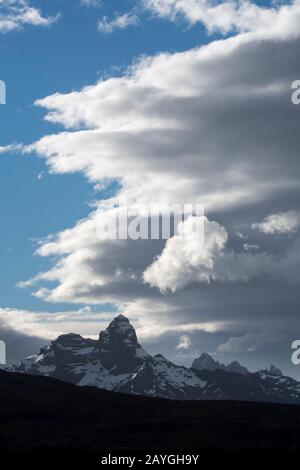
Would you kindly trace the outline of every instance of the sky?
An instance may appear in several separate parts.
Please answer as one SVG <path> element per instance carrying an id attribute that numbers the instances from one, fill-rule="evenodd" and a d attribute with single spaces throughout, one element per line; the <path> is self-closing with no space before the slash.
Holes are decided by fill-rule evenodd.
<path id="1" fill-rule="evenodd" d="M 251 370 L 267 367 L 272 363 L 288 374 L 300 379 L 300 368 L 291 363 L 291 343 L 300 336 L 299 301 L 300 224 L 299 183 L 300 106 L 292 103 L 292 83 L 300 78 L 300 2 L 271 2 L 188 0 L 0 0 L 0 80 L 5 81 L 7 89 L 6 104 L 0 106 L 0 174 L 1 202 L 0 339 L 6 340 L 9 363 L 34 352 L 59 335 L 70 331 L 94 338 L 118 312 L 127 315 L 136 328 L 140 342 L 151 353 L 161 352 L 176 363 L 190 365 L 194 357 L 205 351 L 224 363 L 237 359 Z M 123 208 L 125 200 L 129 208 L 137 204 L 204 204 L 205 244 L 201 249 L 188 221 L 184 223 L 188 235 L 184 237 L 174 234 L 167 240 L 104 240 L 97 237 L 97 222 L 110 220 L 110 204 Z"/>

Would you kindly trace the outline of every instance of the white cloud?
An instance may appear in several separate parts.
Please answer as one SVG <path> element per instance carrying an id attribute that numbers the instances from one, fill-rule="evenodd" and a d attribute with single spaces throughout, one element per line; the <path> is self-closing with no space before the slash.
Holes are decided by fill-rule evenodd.
<path id="1" fill-rule="evenodd" d="M 185 236 L 179 235 L 174 236 L 168 240 L 162 254 L 144 271 L 144 281 L 159 288 L 163 292 L 170 290 L 173 292 L 184 287 L 192 282 L 207 282 L 218 281 L 227 282 L 246 281 L 265 274 L 277 276 L 276 261 L 269 255 L 265 253 L 241 253 L 237 254 L 232 251 L 225 249 L 228 238 L 225 228 L 205 218 L 205 229 L 204 246 L 202 246 L 199 236 L 192 228 L 192 216 L 181 225 L 185 231 Z"/>
<path id="2" fill-rule="evenodd" d="M 258 333 L 248 333 L 242 336 L 229 338 L 226 342 L 218 346 L 217 353 L 234 354 L 246 352 L 253 352 L 259 349 L 265 345 L 265 344 L 274 342 L 278 340 L 278 336 L 274 337 L 270 336 L 270 334 L 265 332 Z"/>
<path id="3" fill-rule="evenodd" d="M 13 144 L 5 146 L 0 146 L 0 154 L 3 154 L 18 151 L 22 151 L 23 146 L 21 145 L 23 144 Z"/>
<path id="4" fill-rule="evenodd" d="M 183 17 L 189 24 L 203 23 L 209 32 L 220 32 L 225 34 L 234 31 L 246 31 L 259 30 L 270 27 L 275 20 L 276 22 L 278 8 L 263 7 L 247 0 L 236 0 L 220 1 L 216 2 L 212 0 L 143 0 L 144 6 L 154 12 L 161 17 L 174 21 L 179 17 Z"/>
<path id="5" fill-rule="evenodd" d="M 115 314 L 102 312 L 100 313 L 84 310 L 60 312 L 53 313 L 44 311 L 40 312 L 32 312 L 23 310 L 8 308 L 0 308 L 0 323 L 2 328 L 4 327 L 14 331 L 18 331 L 27 336 L 36 336 L 51 340 L 62 334 L 70 332 L 82 334 L 84 336 L 97 338 L 100 329 L 105 329 L 107 325 L 113 318 Z"/>
<path id="6" fill-rule="evenodd" d="M 186 335 L 183 335 L 179 338 L 179 342 L 177 346 L 177 349 L 185 349 L 183 350 L 189 349 L 191 345 L 191 341 L 190 337 Z"/>
<path id="7" fill-rule="evenodd" d="M 196 279 L 200 281 L 209 282 L 213 276 L 214 261 L 220 254 L 223 250 L 227 241 L 227 233 L 225 229 L 216 223 L 208 221 L 205 217 L 205 227 L 204 246 L 201 240 L 198 233 L 193 230 L 193 217 L 189 217 L 179 228 L 179 234 L 174 236 L 168 240 L 162 253 L 144 273 L 144 281 L 148 283 L 152 286 L 157 286 L 162 291 L 171 290 L 174 292 L 179 288 L 183 287 Z M 181 234 L 185 232 L 184 236 Z"/>
<path id="8" fill-rule="evenodd" d="M 44 17 L 40 10 L 36 8 L 31 6 L 29 0 L 0 0 L 0 32 L 8 32 L 12 30 L 19 29 L 25 25 L 44 26 L 48 26 L 52 24 L 58 17 Z"/>
<path id="9" fill-rule="evenodd" d="M 291 62 L 285 65 L 269 54 L 269 48 L 279 40 L 281 62 L 286 62 L 285 50 L 290 49 L 290 39 L 297 50 L 299 29 L 295 20 L 300 18 L 300 4 L 280 12 L 273 26 L 260 34 L 242 35 L 182 53 L 174 54 L 161 54 L 141 61 L 123 77 L 104 80 L 81 91 L 64 95 L 58 93 L 36 102 L 48 110 L 47 120 L 61 124 L 72 131 L 45 137 L 31 147 L 47 159 L 52 171 L 59 173 L 81 171 L 92 181 L 98 183 L 104 179 L 119 179 L 124 188 L 122 195 L 142 203 L 163 201 L 167 203 L 193 201 L 205 204 L 206 210 L 226 208 L 257 201 L 278 191 L 298 186 L 299 173 L 295 160 L 297 137 L 294 133 L 290 109 L 282 110 L 282 103 L 286 98 L 288 78 L 296 73 Z M 290 154 L 284 163 L 281 157 L 287 141 L 291 141 Z M 271 129 L 264 127 L 272 112 L 274 124 Z M 249 126 L 254 129 L 256 140 L 249 133 Z M 256 67 L 246 66 L 253 59 Z M 283 121 L 290 122 L 290 126 L 282 126 Z"/>
<path id="10" fill-rule="evenodd" d="M 259 250 L 260 246 L 255 244 L 244 243 L 243 246 L 244 250 L 247 251 L 253 251 L 251 250 L 255 251 Z"/>
<path id="11" fill-rule="evenodd" d="M 97 339 L 100 331 L 104 330 L 117 314 L 113 312 L 101 312 L 93 311 L 89 308 L 62 312 L 30 311 L 10 308 L 0 308 L 0 327 L 21 333 L 26 336 L 30 337 L 34 336 L 51 340 L 56 339 L 59 335 L 68 333 L 70 332 L 80 334 L 85 337 Z M 158 312 L 153 312 L 153 316 L 147 315 L 143 316 L 143 307 L 138 315 L 131 309 L 129 317 L 137 331 L 138 338 L 141 340 L 150 341 L 167 333 L 188 332 L 202 331 L 213 332 L 221 330 L 226 327 L 226 323 L 216 322 L 182 324 L 159 317 Z M 182 338 L 186 345 L 188 344 L 187 336 L 183 334 Z M 129 313 L 125 311 L 125 315 Z"/>
<path id="12" fill-rule="evenodd" d="M 101 19 L 99 20 L 98 25 L 98 30 L 102 32 L 103 33 L 112 33 L 117 30 L 121 30 L 126 29 L 130 26 L 132 26 L 136 25 L 139 21 L 139 20 L 138 16 L 134 13 L 127 13 L 120 15 L 111 20 L 109 19 L 105 16 Z"/>
<path id="13" fill-rule="evenodd" d="M 178 333 L 182 335 L 187 335 L 198 332 L 214 333 L 228 330 L 232 325 L 231 320 L 213 321 L 210 319 L 207 321 L 189 320 L 185 313 L 181 318 L 177 311 L 182 308 L 166 303 L 163 298 L 149 299 L 145 299 L 136 299 L 128 304 L 122 311 L 128 318 L 130 318 L 137 327 L 138 337 L 142 340 L 150 341 L 166 334 L 174 333 Z"/>
<path id="14" fill-rule="evenodd" d="M 81 0 L 81 2 L 83 5 L 95 7 L 96 5 L 97 7 L 102 5 L 103 4 L 103 0 Z"/>
<path id="15" fill-rule="evenodd" d="M 300 224 L 300 212 L 290 210 L 285 212 L 280 212 L 276 214 L 273 214 L 265 218 L 263 222 L 252 224 L 252 228 L 256 229 L 261 232 L 267 234 L 285 234 L 292 233 L 298 231 Z"/>

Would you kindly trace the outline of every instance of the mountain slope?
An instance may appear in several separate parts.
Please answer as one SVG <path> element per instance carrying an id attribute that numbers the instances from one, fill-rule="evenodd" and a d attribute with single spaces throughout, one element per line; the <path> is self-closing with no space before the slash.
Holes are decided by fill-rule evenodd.
<path id="1" fill-rule="evenodd" d="M 193 368 L 188 368 L 174 364 L 161 355 L 152 356 L 145 351 L 138 342 L 135 330 L 126 317 L 119 315 L 110 324 L 106 330 L 101 332 L 98 340 L 84 339 L 80 335 L 70 334 L 60 336 L 48 346 L 42 349 L 39 354 L 30 357 L 22 361 L 21 365 L 10 368 L 11 371 L 51 377 L 82 386 L 92 386 L 104 389 L 147 396 L 186 400 L 194 400 L 213 399 L 224 400 L 269 401 L 283 403 L 300 403 L 300 384 L 291 378 L 283 377 L 278 369 L 273 366 L 269 371 L 260 371 L 255 374 L 250 373 L 237 362 L 232 363 L 228 366 L 222 366 L 206 353 L 193 363 Z"/>

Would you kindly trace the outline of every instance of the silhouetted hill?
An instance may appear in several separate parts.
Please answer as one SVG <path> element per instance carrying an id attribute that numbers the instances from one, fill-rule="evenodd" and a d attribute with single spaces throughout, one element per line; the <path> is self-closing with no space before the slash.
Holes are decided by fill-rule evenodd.
<path id="1" fill-rule="evenodd" d="M 116 393 L 89 387 L 80 387 L 50 378 L 0 371 L 0 449 L 92 449 L 96 450 L 133 449 L 195 449 L 199 451 L 209 449 L 298 449 L 300 430 L 300 406 L 250 402 L 212 401 L 180 401 L 141 397 Z"/>

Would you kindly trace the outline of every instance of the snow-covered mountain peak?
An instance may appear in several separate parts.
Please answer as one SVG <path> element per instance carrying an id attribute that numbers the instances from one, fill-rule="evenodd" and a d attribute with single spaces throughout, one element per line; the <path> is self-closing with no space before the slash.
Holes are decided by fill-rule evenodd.
<path id="1" fill-rule="evenodd" d="M 242 374 L 246 374 L 250 372 L 245 367 L 241 366 L 238 361 L 232 361 L 229 365 L 225 365 L 214 359 L 207 353 L 202 353 L 199 358 L 194 359 L 192 367 L 193 368 L 200 371 L 203 370 L 207 370 L 214 371 L 220 369 L 227 371 Z"/>
<path id="2" fill-rule="evenodd" d="M 234 361 L 232 362 L 226 366 L 222 365 L 224 369 L 224 370 L 241 374 L 245 374 L 249 373 L 248 369 L 240 364 L 238 361 Z"/>
<path id="3" fill-rule="evenodd" d="M 221 368 L 221 364 L 217 361 L 212 358 L 208 353 L 202 353 L 199 358 L 194 359 L 192 366 L 194 368 L 198 370 L 215 370 Z"/>
<path id="4" fill-rule="evenodd" d="M 66 334 L 64 334 L 59 336 L 57 339 L 52 342 L 52 345 L 59 345 L 65 347 L 72 347 L 72 346 L 76 347 L 80 347 L 86 340 L 78 334 L 70 333 Z"/>
<path id="5" fill-rule="evenodd" d="M 109 325 L 106 330 L 101 332 L 98 340 L 87 339 L 73 333 L 62 335 L 40 350 L 39 354 L 32 355 L 22 361 L 20 365 L 10 367 L 11 371 L 36 375 L 48 376 L 82 386 L 93 386 L 119 392 L 184 400 L 221 399 L 287 402 L 288 403 L 300 403 L 300 384 L 293 379 L 282 376 L 281 371 L 273 366 L 269 370 L 251 374 L 236 361 L 226 366 L 213 359 L 209 354 L 204 353 L 194 361 L 192 368 L 176 365 L 160 354 L 152 356 L 145 351 L 138 342 L 137 336 L 133 326 L 125 316 L 119 315 Z"/>
<path id="6" fill-rule="evenodd" d="M 135 349 L 139 347 L 135 330 L 127 318 L 122 315 L 119 315 L 110 323 L 106 330 L 100 332 L 99 339 L 99 349 L 105 351 L 111 351 L 114 349 L 126 349 L 130 348 Z"/>
<path id="7" fill-rule="evenodd" d="M 123 315 L 119 315 L 110 323 L 106 330 L 100 332 L 98 345 L 101 361 L 105 366 L 106 368 L 110 369 L 115 366 L 124 368 L 132 367 L 132 363 L 137 364 L 150 357 L 143 349 L 138 342 L 136 333 L 134 328 L 127 318 Z"/>
<path id="8" fill-rule="evenodd" d="M 269 371 L 270 375 L 277 376 L 283 376 L 283 374 L 281 370 L 272 364 L 269 369 Z"/>
<path id="9" fill-rule="evenodd" d="M 268 376 L 279 377 L 283 377 L 283 374 L 281 370 L 272 364 L 269 369 L 262 369 L 257 372 L 262 376 Z"/>

